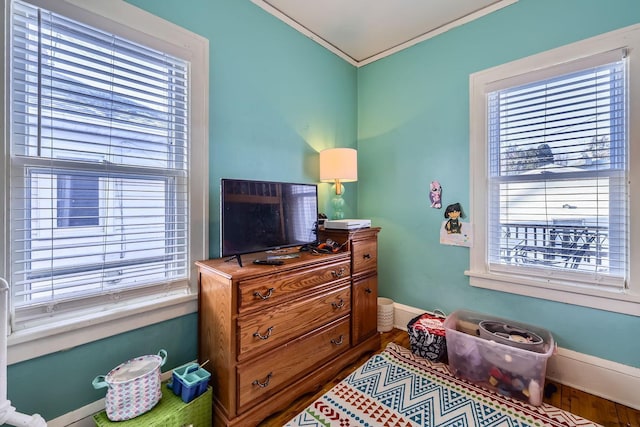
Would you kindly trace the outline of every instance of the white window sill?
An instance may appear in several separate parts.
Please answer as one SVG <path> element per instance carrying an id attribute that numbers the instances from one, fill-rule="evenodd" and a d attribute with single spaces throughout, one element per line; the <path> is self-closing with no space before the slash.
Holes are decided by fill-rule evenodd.
<path id="1" fill-rule="evenodd" d="M 633 294 L 628 290 L 622 291 L 599 291 L 589 288 L 574 287 L 569 290 L 566 285 L 556 284 L 547 281 L 530 279 L 494 273 L 470 271 L 465 271 L 465 275 L 469 276 L 471 286 L 521 295 L 609 311 L 636 316 L 640 313 L 640 296 Z"/>
<path id="2" fill-rule="evenodd" d="M 197 312 L 197 294 L 167 296 L 162 299 L 155 299 L 151 302 L 141 302 L 124 307 L 92 314 L 70 320 L 12 333 L 8 338 L 8 364 L 12 364 L 60 351 L 150 325 L 182 316 L 192 313 Z"/>

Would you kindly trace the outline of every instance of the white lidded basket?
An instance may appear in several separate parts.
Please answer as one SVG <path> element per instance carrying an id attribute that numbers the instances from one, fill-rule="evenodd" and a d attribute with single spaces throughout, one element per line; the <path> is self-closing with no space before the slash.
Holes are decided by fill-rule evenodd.
<path id="1" fill-rule="evenodd" d="M 92 382 L 93 387 L 97 389 L 108 387 L 105 403 L 106 415 L 110 421 L 121 421 L 134 418 L 150 410 L 157 404 L 161 397 L 161 376 L 160 367 L 166 363 L 167 352 L 161 348 L 157 355 L 148 355 L 137 357 L 119 365 L 106 375 L 99 375 Z"/>

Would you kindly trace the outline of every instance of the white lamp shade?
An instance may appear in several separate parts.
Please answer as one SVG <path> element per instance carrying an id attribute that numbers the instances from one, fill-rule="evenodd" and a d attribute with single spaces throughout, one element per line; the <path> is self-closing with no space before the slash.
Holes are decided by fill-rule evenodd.
<path id="1" fill-rule="evenodd" d="M 320 152 L 320 181 L 333 181 L 337 180 L 347 182 L 357 181 L 357 150 L 350 148 L 332 148 Z"/>

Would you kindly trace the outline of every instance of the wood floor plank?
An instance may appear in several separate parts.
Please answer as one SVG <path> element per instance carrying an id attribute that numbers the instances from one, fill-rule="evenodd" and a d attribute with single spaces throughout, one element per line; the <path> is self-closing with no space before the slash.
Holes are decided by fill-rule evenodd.
<path id="1" fill-rule="evenodd" d="M 558 408 L 562 408 L 562 385 L 556 382 L 551 381 L 547 381 L 545 387 L 545 392 L 547 389 L 552 390 L 551 385 L 556 390 L 548 395 L 545 393 L 544 399 L 543 399 L 545 403 L 548 403 Z"/>
<path id="2" fill-rule="evenodd" d="M 638 411 L 620 404 L 615 403 L 616 409 L 620 425 L 626 427 L 640 427 L 640 411 Z"/>
<path id="3" fill-rule="evenodd" d="M 557 390 L 548 397 L 543 398 L 545 402 L 557 407 L 598 423 L 606 427 L 640 427 L 640 411 L 595 396 L 559 383 L 547 380 L 547 384 L 554 384 Z M 264 420 L 258 427 L 274 427 L 283 425 L 347 376 L 372 355 L 366 355 L 343 370 L 316 392 L 307 394 L 293 401 L 287 409 Z M 407 332 L 397 329 L 381 334 L 381 352 L 391 341 L 410 349 Z"/>
<path id="4" fill-rule="evenodd" d="M 561 384 L 560 390 L 561 394 L 560 404 L 559 408 L 567 411 L 571 411 L 571 400 L 572 388 L 568 386 L 564 385 Z"/>
<path id="5" fill-rule="evenodd" d="M 599 398 L 577 389 L 570 389 L 570 406 L 569 411 L 576 414 L 605 426 L 620 426 L 617 414 L 615 403 L 608 400 Z"/>

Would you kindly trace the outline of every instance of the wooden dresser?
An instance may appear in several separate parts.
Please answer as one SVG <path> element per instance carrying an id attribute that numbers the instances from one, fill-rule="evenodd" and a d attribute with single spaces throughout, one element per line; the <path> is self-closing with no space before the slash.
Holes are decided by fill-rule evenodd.
<path id="1" fill-rule="evenodd" d="M 378 294 L 377 277 L 377 235 L 381 228 L 376 227 L 347 231 L 323 229 L 318 231 L 318 241 L 329 239 L 344 245 L 343 249 L 347 250 L 351 255 L 352 297 L 352 340 L 356 343 L 362 342 L 373 335 L 377 335 L 377 300 Z"/>
<path id="2" fill-rule="evenodd" d="M 301 251 L 299 257 L 283 260 L 285 264 L 277 266 L 252 264 L 253 259 L 267 257 L 264 253 L 243 255 L 243 268 L 235 262 L 219 259 L 196 262 L 200 276 L 198 360 L 202 363 L 209 359 L 208 369 L 212 374 L 214 426 L 255 426 L 266 417 L 287 407 L 296 397 L 319 389 L 346 366 L 352 363 L 364 353 L 379 350 L 380 342 L 377 326 L 377 229 L 363 229 L 362 233 L 342 232 L 318 235 L 323 239 L 330 238 L 341 243 L 347 242 L 340 253 L 319 255 Z"/>

